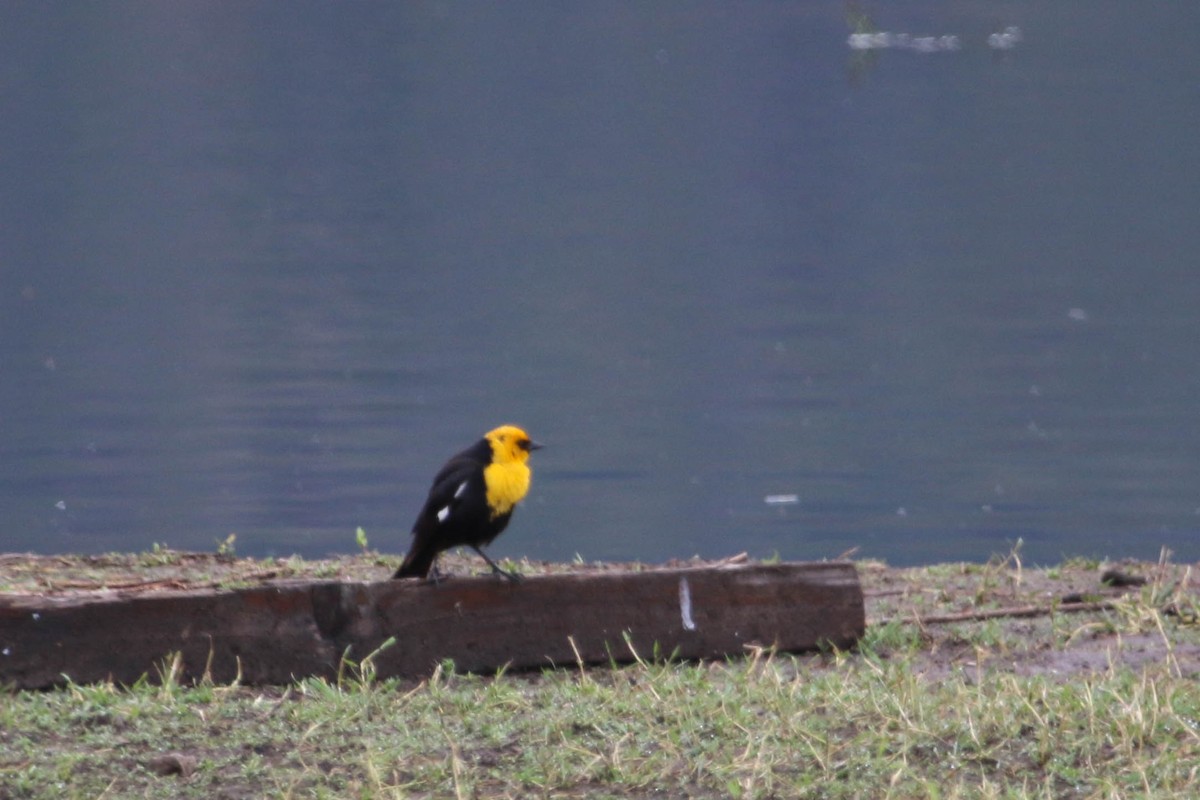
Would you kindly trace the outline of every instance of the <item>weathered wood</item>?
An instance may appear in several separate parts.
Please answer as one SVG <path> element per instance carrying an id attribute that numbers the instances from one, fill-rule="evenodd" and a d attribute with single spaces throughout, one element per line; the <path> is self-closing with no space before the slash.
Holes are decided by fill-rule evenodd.
<path id="1" fill-rule="evenodd" d="M 372 658 L 378 676 L 425 676 L 443 659 L 453 659 L 457 668 L 471 671 L 630 660 L 655 654 L 700 658 L 740 654 L 751 643 L 788 651 L 808 650 L 826 644 L 848 647 L 862 635 L 865 625 L 863 598 L 855 567 L 847 562 L 706 567 L 625 572 L 530 575 L 518 585 L 488 577 L 450 579 L 438 585 L 412 581 L 365 583 L 279 581 L 248 589 L 169 592 L 128 596 L 110 593 L 65 597 L 0 595 L 0 684 L 29 689 L 104 680 L 129 683 L 147 674 L 152 680 L 170 654 L 180 653 L 184 680 L 209 676 L 216 682 L 283 683 L 309 675 L 335 676 L 344 653 L 361 660 L 393 635 L 397 642 Z"/>

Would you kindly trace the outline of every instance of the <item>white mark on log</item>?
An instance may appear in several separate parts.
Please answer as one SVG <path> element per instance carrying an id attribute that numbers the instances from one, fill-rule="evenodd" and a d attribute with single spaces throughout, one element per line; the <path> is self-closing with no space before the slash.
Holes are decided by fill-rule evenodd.
<path id="1" fill-rule="evenodd" d="M 690 588 L 686 577 L 680 577 L 679 593 L 681 617 L 682 625 L 685 630 L 691 631 L 697 629 L 692 617 L 692 608 L 690 592 Z"/>

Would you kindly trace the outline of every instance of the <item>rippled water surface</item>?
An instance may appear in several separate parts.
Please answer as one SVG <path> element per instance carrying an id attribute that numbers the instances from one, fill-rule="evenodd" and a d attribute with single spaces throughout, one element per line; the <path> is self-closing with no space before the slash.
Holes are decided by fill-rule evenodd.
<path id="1" fill-rule="evenodd" d="M 96 552 L 170 546 L 210 550 L 234 532 L 238 553 L 321 555 L 354 550 L 358 525 L 376 548 L 399 554 L 432 474 L 445 458 L 497 423 L 518 422 L 549 447 L 535 455 L 533 491 L 494 553 L 548 559 L 658 559 L 695 554 L 826 558 L 851 550 L 894 563 L 985 559 L 1021 540 L 1025 559 L 1046 564 L 1068 555 L 1200 558 L 1200 267 L 1199 6 L 1077 2 L 841 3 L 336 4 L 11 4 L 0 8 L 0 214 L 0 550 Z"/>

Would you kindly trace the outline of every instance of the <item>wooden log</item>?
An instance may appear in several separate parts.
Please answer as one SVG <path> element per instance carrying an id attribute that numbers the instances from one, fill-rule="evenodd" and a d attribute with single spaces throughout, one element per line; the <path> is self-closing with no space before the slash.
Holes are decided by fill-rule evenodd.
<path id="1" fill-rule="evenodd" d="M 359 661 L 394 636 L 397 642 L 371 658 L 378 677 L 423 676 L 447 658 L 460 670 L 475 671 L 631 660 L 659 655 L 692 659 L 740 655 L 747 645 L 773 646 L 782 651 L 804 651 L 827 644 L 848 648 L 865 629 L 864 600 L 855 567 L 848 561 L 532 575 L 517 585 L 490 577 L 453 578 L 436 585 L 416 581 L 354 582 L 278 581 L 247 589 L 182 591 L 124 596 L 114 593 L 52 597 L 0 594 L 0 685 L 24 689 L 109 680 L 128 684 L 145 675 L 155 680 L 167 659 L 178 652 L 181 681 L 208 677 L 217 682 L 286 683 L 304 676 L 336 676 L 343 656 Z"/>

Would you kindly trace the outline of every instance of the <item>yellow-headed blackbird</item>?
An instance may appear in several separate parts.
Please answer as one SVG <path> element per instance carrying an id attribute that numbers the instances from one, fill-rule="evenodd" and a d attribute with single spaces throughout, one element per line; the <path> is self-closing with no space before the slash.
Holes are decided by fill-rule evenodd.
<path id="1" fill-rule="evenodd" d="M 473 445 L 450 459 L 435 476 L 429 495 L 413 526 L 413 543 L 394 578 L 427 577 L 440 552 L 458 546 L 467 546 L 475 550 L 491 567 L 494 572 L 515 581 L 520 577 L 502 569 L 479 548 L 490 543 L 506 528 L 515 506 L 527 493 L 530 483 L 531 473 L 527 463 L 530 452 L 542 447 L 517 426 L 505 425 L 491 431 Z"/>

